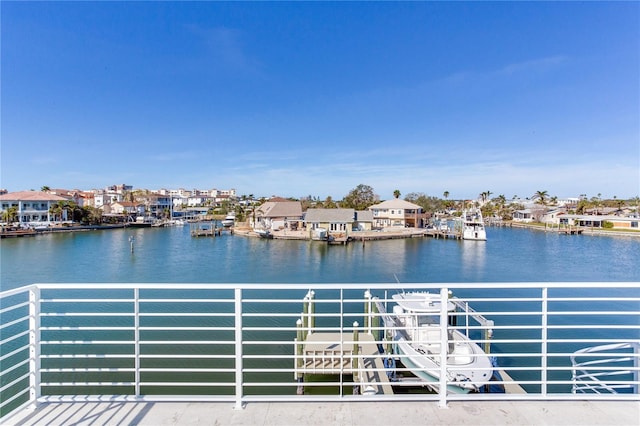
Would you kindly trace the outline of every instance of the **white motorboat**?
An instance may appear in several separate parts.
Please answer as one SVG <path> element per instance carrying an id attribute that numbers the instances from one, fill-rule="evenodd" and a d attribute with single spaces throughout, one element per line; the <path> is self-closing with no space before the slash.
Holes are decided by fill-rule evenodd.
<path id="1" fill-rule="evenodd" d="M 273 239 L 273 234 L 267 229 L 257 229 L 253 231 L 262 238 L 269 239 Z"/>
<path id="2" fill-rule="evenodd" d="M 487 239 L 486 234 L 485 226 L 481 211 L 477 208 L 466 210 L 464 210 L 461 218 L 462 222 L 462 238 L 465 240 L 474 240 L 483 241 Z"/>
<path id="3" fill-rule="evenodd" d="M 409 292 L 392 295 L 395 304 L 392 313 L 388 313 L 378 300 L 377 307 L 382 316 L 387 333 L 393 340 L 394 351 L 399 360 L 419 378 L 428 383 L 430 387 L 437 389 L 441 371 L 442 350 L 446 352 L 447 376 L 447 391 L 453 393 L 466 393 L 478 391 L 481 387 L 489 383 L 494 373 L 494 368 L 490 358 L 481 348 L 466 335 L 446 324 L 441 325 L 439 320 L 441 307 L 440 295 L 424 292 Z M 453 314 L 456 308 L 455 304 L 449 301 L 447 307 L 449 323 L 455 324 L 457 316 Z M 446 333 L 444 341 L 441 333 Z"/>
<path id="4" fill-rule="evenodd" d="M 235 215 L 232 213 L 231 213 L 227 215 L 224 220 L 221 221 L 221 224 L 224 226 L 222 227 L 228 228 L 233 226 L 235 221 Z"/>

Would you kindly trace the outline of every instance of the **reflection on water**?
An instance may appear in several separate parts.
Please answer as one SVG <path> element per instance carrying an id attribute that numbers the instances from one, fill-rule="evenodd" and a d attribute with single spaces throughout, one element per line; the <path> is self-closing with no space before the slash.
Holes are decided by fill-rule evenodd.
<path id="1" fill-rule="evenodd" d="M 472 281 L 481 280 L 483 274 L 486 269 L 485 265 L 486 241 L 465 241 L 461 243 L 462 255 L 461 266 L 463 269 L 463 273 L 468 277 L 472 278 Z M 477 272 L 478 276 L 475 276 Z"/>

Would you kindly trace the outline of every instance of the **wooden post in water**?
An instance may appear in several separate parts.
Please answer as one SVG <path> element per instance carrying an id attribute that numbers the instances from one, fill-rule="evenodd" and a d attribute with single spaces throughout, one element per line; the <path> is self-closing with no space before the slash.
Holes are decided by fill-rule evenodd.
<path id="1" fill-rule="evenodd" d="M 309 333 L 313 333 L 313 331 L 316 327 L 316 305 L 313 299 L 316 297 L 316 292 L 312 290 L 310 291 L 309 292 Z"/>
<path id="2" fill-rule="evenodd" d="M 380 337 L 380 318 L 378 308 L 376 304 L 372 302 L 371 307 L 372 316 L 371 319 L 371 330 L 370 334 L 373 334 L 375 340 L 378 341 Z M 378 344 L 379 349 L 382 347 Z"/>
<path id="3" fill-rule="evenodd" d="M 365 291 L 364 296 L 365 300 L 364 305 L 364 329 L 367 333 L 371 334 L 370 321 L 371 299 L 371 295 L 369 291 Z"/>

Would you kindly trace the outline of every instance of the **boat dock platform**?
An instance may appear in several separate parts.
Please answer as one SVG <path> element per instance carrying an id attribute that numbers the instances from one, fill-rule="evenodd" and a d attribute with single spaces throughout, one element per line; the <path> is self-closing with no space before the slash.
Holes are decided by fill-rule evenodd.
<path id="1" fill-rule="evenodd" d="M 36 231 L 32 229 L 5 229 L 3 226 L 0 232 L 0 238 L 13 238 L 33 236 L 37 235 Z"/>
<path id="2" fill-rule="evenodd" d="M 584 229 L 583 228 L 575 227 L 570 227 L 566 228 L 562 228 L 558 229 L 558 233 L 568 235 L 580 235 L 582 234 Z"/>
<path id="3" fill-rule="evenodd" d="M 458 239 L 458 240 L 462 239 L 462 235 L 461 231 L 449 230 L 448 231 L 433 229 L 426 230 L 424 235 L 430 237 L 437 239 Z"/>
<path id="4" fill-rule="evenodd" d="M 221 236 L 225 232 L 229 232 L 232 236 L 234 231 L 232 227 L 219 227 L 213 222 L 196 222 L 190 224 L 190 235 L 193 237 L 202 237 L 213 236 L 211 237 Z"/>
<path id="5" fill-rule="evenodd" d="M 384 365 L 379 353 L 377 345 L 372 335 L 365 333 L 358 333 L 357 339 L 351 339 L 350 334 L 332 333 L 311 333 L 305 338 L 295 373 L 299 383 L 298 394 L 304 394 L 304 376 L 309 375 L 334 375 L 345 374 L 354 375 L 354 382 L 361 382 L 365 385 L 360 389 L 354 389 L 354 393 L 371 394 L 384 394 L 389 395 L 394 393 L 386 374 Z M 355 340 L 357 344 L 351 344 Z M 344 342 L 349 339 L 349 343 Z"/>

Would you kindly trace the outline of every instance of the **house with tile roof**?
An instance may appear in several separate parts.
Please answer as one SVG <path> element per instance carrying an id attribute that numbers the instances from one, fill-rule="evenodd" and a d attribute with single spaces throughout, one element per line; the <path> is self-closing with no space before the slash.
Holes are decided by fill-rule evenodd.
<path id="1" fill-rule="evenodd" d="M 421 206 L 401 199 L 394 198 L 372 206 L 367 209 L 373 213 L 373 228 L 400 227 L 422 227 L 425 217 Z"/>
<path id="2" fill-rule="evenodd" d="M 60 217 L 56 217 L 50 213 L 51 207 L 60 202 L 70 201 L 68 198 L 42 191 L 19 191 L 0 195 L 0 213 L 4 214 L 13 206 L 17 212 L 17 221 L 22 225 L 46 225 L 68 221 L 68 211 L 63 210 Z"/>

